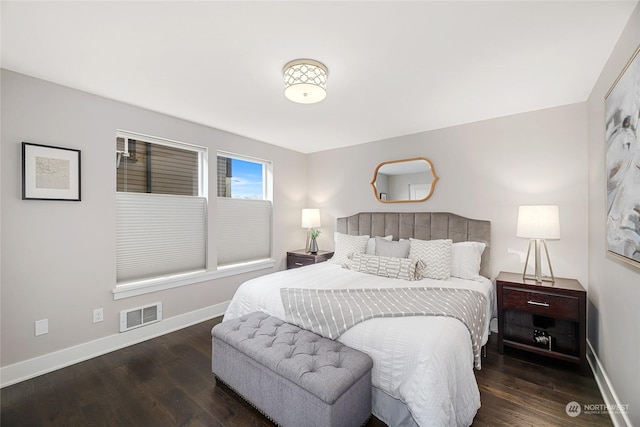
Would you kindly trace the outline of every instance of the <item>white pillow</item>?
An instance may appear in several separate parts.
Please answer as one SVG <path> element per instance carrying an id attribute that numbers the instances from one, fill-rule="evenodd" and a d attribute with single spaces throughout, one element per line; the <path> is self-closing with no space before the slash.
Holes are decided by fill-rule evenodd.
<path id="1" fill-rule="evenodd" d="M 365 254 L 374 255 L 375 253 L 376 246 L 375 237 L 370 237 L 367 243 L 366 249 L 365 250 Z M 393 237 L 393 235 L 389 235 L 384 237 L 379 237 L 381 238 L 388 241 L 392 241 Z M 336 232 L 334 232 L 334 245 L 337 244 L 337 236 L 342 233 Z M 375 236 L 378 237 L 380 236 Z"/>
<path id="2" fill-rule="evenodd" d="M 343 264 L 348 261 L 348 255 L 357 253 L 364 254 L 369 239 L 369 235 L 358 236 L 352 235 L 348 235 L 336 232 L 335 235 L 335 245 L 334 254 L 330 261 L 339 264 Z"/>
<path id="3" fill-rule="evenodd" d="M 441 280 L 449 280 L 451 272 L 451 253 L 452 239 L 424 240 L 410 238 L 410 243 L 409 258 L 422 260 L 425 266 L 417 271 L 422 277 Z"/>
<path id="4" fill-rule="evenodd" d="M 392 241 L 393 237 L 393 235 L 389 235 L 387 236 L 383 237 L 377 236 L 375 237 L 371 237 L 368 241 L 366 248 L 365 253 L 369 255 L 373 255 L 376 254 L 376 238 L 380 238 L 385 240 L 388 241 Z"/>
<path id="5" fill-rule="evenodd" d="M 452 245 L 451 258 L 451 276 L 473 280 L 481 277 L 479 274 L 481 266 L 481 257 L 486 245 L 484 243 L 476 242 L 459 242 Z"/>

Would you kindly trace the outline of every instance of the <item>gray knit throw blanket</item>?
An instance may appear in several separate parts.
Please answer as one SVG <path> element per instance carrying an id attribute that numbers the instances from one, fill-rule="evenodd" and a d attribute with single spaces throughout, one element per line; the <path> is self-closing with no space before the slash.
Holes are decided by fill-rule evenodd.
<path id="1" fill-rule="evenodd" d="M 407 288 L 322 289 L 281 288 L 280 292 L 286 315 L 286 321 L 330 339 L 335 339 L 354 325 L 369 319 L 383 317 L 438 316 L 450 317 L 460 320 L 467 328 L 470 334 L 474 356 L 474 367 L 481 369 L 481 344 L 486 325 L 485 296 L 479 291 L 465 289 L 445 288 L 411 287 Z"/>

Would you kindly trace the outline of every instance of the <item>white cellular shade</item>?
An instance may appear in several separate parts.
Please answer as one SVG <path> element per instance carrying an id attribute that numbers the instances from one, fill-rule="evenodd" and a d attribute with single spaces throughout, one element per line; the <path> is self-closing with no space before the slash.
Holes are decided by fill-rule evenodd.
<path id="1" fill-rule="evenodd" d="M 206 269 L 206 198 L 200 197 L 157 194 L 116 192 L 117 210 L 117 283 L 143 279 L 147 279 Z"/>
<path id="2" fill-rule="evenodd" d="M 517 237 L 531 238 L 536 239 L 560 239 L 559 208 L 557 205 L 542 205 L 540 206 L 520 206 L 519 210 L 517 228 Z"/>
<path id="3" fill-rule="evenodd" d="M 271 202 L 266 200 L 253 200 L 218 197 L 217 202 L 216 219 L 217 241 L 217 262 L 218 266 L 269 258 L 271 254 Z"/>

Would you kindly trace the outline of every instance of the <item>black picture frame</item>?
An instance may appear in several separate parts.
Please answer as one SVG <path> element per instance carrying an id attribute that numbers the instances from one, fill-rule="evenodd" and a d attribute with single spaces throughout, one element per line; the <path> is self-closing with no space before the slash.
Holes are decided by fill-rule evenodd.
<path id="1" fill-rule="evenodd" d="M 26 142 L 22 142 L 22 200 L 81 201 L 81 150 Z"/>

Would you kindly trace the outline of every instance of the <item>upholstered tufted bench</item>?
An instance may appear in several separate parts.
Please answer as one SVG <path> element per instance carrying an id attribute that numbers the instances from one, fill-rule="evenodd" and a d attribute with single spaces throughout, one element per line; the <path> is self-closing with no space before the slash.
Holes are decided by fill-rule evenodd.
<path id="1" fill-rule="evenodd" d="M 337 342 L 320 336 L 261 312 L 255 312 L 236 319 L 220 323 L 212 329 L 212 370 L 216 377 L 233 389 L 274 422 L 285 427 L 321 426 L 334 427 L 360 426 L 366 422 L 371 414 L 371 374 L 372 360 L 368 355 Z"/>

